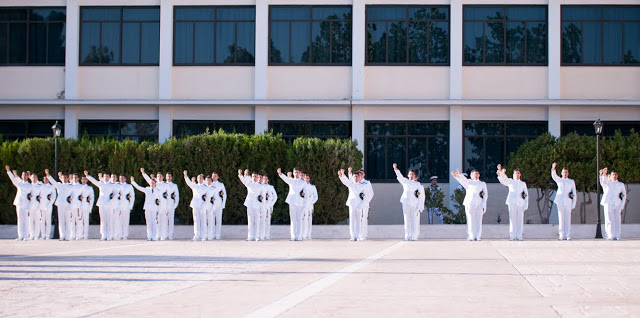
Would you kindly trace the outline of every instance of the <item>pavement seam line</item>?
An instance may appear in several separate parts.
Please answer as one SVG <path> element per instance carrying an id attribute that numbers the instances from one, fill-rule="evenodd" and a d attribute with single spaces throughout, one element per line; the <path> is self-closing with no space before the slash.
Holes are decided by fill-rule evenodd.
<path id="1" fill-rule="evenodd" d="M 0 261 L 6 259 L 22 259 L 22 258 L 26 259 L 35 257 L 50 256 L 57 255 L 70 254 L 79 252 L 98 251 L 113 249 L 131 247 L 135 246 L 146 245 L 150 243 L 139 243 L 141 244 L 123 245 L 115 246 L 99 248 L 79 250 L 73 250 L 61 252 L 48 253 L 42 254 L 31 255 L 25 256 L 26 255 L 4 256 L 0 256 Z"/>
<path id="2" fill-rule="evenodd" d="M 343 278 L 363 267 L 379 259 L 406 244 L 406 241 L 400 241 L 378 252 L 349 265 L 338 270 L 290 293 L 275 301 L 270 304 L 264 306 L 245 316 L 245 318 L 259 318 L 275 317 L 287 311 L 313 296 L 324 290 Z"/>

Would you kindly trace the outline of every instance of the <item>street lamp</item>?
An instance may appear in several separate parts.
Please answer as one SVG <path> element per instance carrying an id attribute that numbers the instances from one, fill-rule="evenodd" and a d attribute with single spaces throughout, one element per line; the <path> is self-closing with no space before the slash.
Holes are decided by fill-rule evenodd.
<path id="1" fill-rule="evenodd" d="M 597 201 L 596 201 L 598 217 L 597 218 L 596 237 L 595 235 L 595 239 L 602 238 L 601 223 L 600 195 L 600 182 L 599 178 L 600 166 L 600 137 L 603 131 L 603 124 L 599 118 L 593 123 L 597 139 L 597 168 L 596 172 L 597 196 Z"/>
<path id="2" fill-rule="evenodd" d="M 58 156 L 59 140 L 61 133 L 62 127 L 57 120 L 51 128 L 53 132 L 53 135 L 55 139 L 55 168 L 54 176 L 57 177 L 59 170 L 59 160 Z M 59 234 L 57 230 L 56 231 L 57 217 L 58 211 L 56 206 L 54 204 L 55 213 L 53 213 L 52 221 L 53 223 L 52 227 L 53 237 L 55 239 L 59 238 Z"/>

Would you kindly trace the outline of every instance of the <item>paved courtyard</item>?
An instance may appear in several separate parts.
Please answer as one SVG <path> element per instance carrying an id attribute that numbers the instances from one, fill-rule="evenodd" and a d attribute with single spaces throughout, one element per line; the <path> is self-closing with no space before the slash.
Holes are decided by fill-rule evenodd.
<path id="1" fill-rule="evenodd" d="M 407 317 L 640 317 L 640 240 L 610 241 L 580 240 L 569 241 L 533 240 L 514 242 L 503 240 L 464 241 L 460 240 L 426 240 L 415 242 L 392 240 L 372 240 L 361 242 L 335 240 L 246 242 L 238 240 L 207 242 L 176 241 L 150 242 L 139 240 L 101 242 L 96 240 L 69 242 L 0 240 L 0 317 L 52 316 L 57 317 L 172 317 Z"/>

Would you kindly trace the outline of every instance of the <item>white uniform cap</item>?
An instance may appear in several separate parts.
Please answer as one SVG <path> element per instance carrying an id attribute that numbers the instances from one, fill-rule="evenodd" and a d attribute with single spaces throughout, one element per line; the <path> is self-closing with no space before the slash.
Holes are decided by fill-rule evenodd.
<path id="1" fill-rule="evenodd" d="M 437 181 L 438 177 L 436 176 L 432 176 L 431 175 L 430 180 L 436 179 Z"/>

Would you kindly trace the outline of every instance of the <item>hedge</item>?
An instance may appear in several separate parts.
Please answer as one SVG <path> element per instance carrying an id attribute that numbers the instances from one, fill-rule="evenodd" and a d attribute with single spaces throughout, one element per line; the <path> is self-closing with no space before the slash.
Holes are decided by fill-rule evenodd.
<path id="1" fill-rule="evenodd" d="M 147 173 L 171 172 L 180 192 L 180 203 L 176 211 L 176 224 L 194 224 L 190 207 L 191 191 L 184 182 L 183 170 L 189 170 L 189 175 L 218 173 L 227 190 L 228 200 L 223 215 L 223 224 L 246 224 L 246 209 L 243 205 L 247 190 L 237 177 L 237 169 L 247 169 L 266 174 L 275 187 L 279 198 L 272 217 L 273 224 L 289 224 L 288 207 L 284 201 L 289 188 L 277 175 L 276 170 L 280 167 L 285 172 L 297 167 L 307 172 L 318 189 L 319 199 L 315 206 L 314 224 L 338 224 L 347 219 L 349 213 L 345 204 L 348 193 L 337 177 L 337 170 L 350 166 L 360 170 L 363 155 L 356 147 L 356 141 L 334 139 L 324 140 L 300 137 L 289 145 L 278 135 L 267 134 L 250 136 L 220 132 L 167 140 L 164 144 L 95 138 L 60 139 L 59 150 L 59 165 L 61 173 L 81 173 L 86 170 L 95 177 L 99 172 L 122 174 L 135 177 L 138 184 L 146 184 L 138 169 L 143 166 Z M 20 141 L 5 141 L 0 144 L 0 162 L 18 171 L 29 171 L 37 173 L 41 181 L 45 169 L 54 170 L 54 138 L 32 138 Z M 8 177 L 0 177 L 0 224 L 16 224 L 16 215 L 12 203 L 16 190 Z M 136 191 L 136 201 L 131 217 L 131 224 L 144 224 L 144 214 L 142 210 L 144 195 Z M 90 219 L 92 224 L 100 223 L 96 206 Z M 96 195 L 99 191 L 94 187 Z"/>

